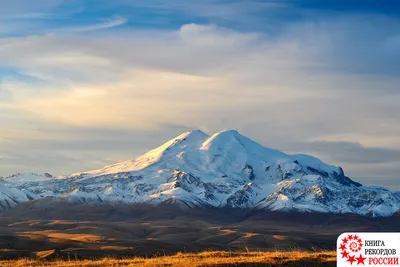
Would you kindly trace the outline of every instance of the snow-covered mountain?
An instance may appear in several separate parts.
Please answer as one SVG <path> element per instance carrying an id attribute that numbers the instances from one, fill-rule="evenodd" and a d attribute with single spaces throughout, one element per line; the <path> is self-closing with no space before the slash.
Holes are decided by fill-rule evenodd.
<path id="1" fill-rule="evenodd" d="M 20 203 L 34 199 L 52 197 L 56 200 L 65 200 L 77 203 L 150 203 L 156 205 L 163 203 L 174 203 L 183 207 L 195 208 L 203 206 L 245 208 L 253 208 L 277 211 L 285 211 L 347 213 L 356 213 L 362 215 L 389 216 L 400 210 L 400 195 L 380 187 L 365 187 L 345 176 L 342 168 L 326 164 L 316 158 L 306 155 L 289 155 L 276 150 L 266 148 L 233 130 L 220 132 L 210 136 L 198 130 L 192 130 L 184 133 L 162 145 L 134 159 L 105 167 L 101 169 L 58 178 L 53 177 L 49 174 L 37 175 L 17 175 L 0 179 L 0 210 L 13 207 Z"/>

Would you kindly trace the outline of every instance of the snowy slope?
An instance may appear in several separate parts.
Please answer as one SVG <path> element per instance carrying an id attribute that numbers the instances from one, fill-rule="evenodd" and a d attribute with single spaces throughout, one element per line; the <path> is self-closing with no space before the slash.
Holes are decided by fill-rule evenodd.
<path id="1" fill-rule="evenodd" d="M 289 155 L 276 150 L 266 148 L 233 130 L 220 132 L 210 136 L 198 130 L 186 132 L 135 159 L 108 166 L 98 170 L 75 174 L 62 178 L 55 178 L 49 175 L 23 175 L 0 179 L 0 186 L 12 188 L 15 202 L 24 202 L 28 196 L 25 189 L 29 189 L 29 198 L 53 197 L 78 203 L 151 203 L 155 205 L 165 202 L 182 204 L 191 207 L 205 206 L 247 208 L 255 208 L 278 211 L 286 211 L 348 213 L 378 216 L 389 216 L 400 210 L 400 195 L 383 188 L 365 187 L 349 179 L 340 167 L 329 165 L 316 158 L 306 155 Z M 4 197 L 0 194 L 0 203 Z"/>
<path id="2" fill-rule="evenodd" d="M 18 173 L 8 177 L 0 177 L 0 179 L 1 179 L 8 183 L 13 184 L 19 184 L 34 182 L 41 182 L 56 178 L 50 174 L 46 173 L 42 174 L 31 173 L 23 174 Z"/>
<path id="3" fill-rule="evenodd" d="M 21 190 L 14 187 L 6 186 L 5 186 L 0 183 L 0 211 L 4 211 L 14 207 L 23 202 L 29 201 L 32 200 L 37 199 L 37 196 L 26 190 Z"/>

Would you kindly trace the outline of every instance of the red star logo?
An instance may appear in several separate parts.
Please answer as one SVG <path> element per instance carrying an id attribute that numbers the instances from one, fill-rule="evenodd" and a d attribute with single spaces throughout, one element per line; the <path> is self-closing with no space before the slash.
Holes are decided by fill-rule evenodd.
<path id="1" fill-rule="evenodd" d="M 342 256 L 342 259 L 344 259 L 352 265 L 357 262 L 357 265 L 365 265 L 365 261 L 367 258 L 362 256 L 361 252 L 358 258 L 354 258 L 357 256 L 352 254 L 354 254 L 361 251 L 363 246 L 363 242 L 361 238 L 358 235 L 354 234 L 350 234 L 348 235 L 342 239 L 342 243 L 340 244 L 338 248 L 338 252 L 340 252 Z"/>
<path id="2" fill-rule="evenodd" d="M 351 266 L 356 260 L 355 259 L 355 256 L 349 256 L 347 261 L 350 262 Z"/>
<path id="3" fill-rule="evenodd" d="M 345 249 L 342 253 L 341 251 L 342 257 L 342 258 L 346 258 L 350 255 L 349 254 Z"/>
<path id="4" fill-rule="evenodd" d="M 366 260 L 366 256 L 364 259 L 360 253 L 360 255 L 357 259 L 356 257 L 357 263 L 357 265 L 361 264 L 365 265 L 364 261 Z"/>

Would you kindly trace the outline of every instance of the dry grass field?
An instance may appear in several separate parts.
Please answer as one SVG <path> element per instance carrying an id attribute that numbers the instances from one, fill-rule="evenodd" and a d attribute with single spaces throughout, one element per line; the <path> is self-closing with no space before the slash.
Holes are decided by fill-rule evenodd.
<path id="1" fill-rule="evenodd" d="M 63 267 L 75 267 L 79 266 L 86 267 L 91 267 L 98 266 L 102 267 L 137 266 L 139 267 L 144 266 L 188 266 L 192 267 L 203 266 L 291 266 L 335 266 L 336 253 L 332 251 L 320 252 L 308 252 L 296 251 L 286 252 L 282 251 L 266 252 L 253 252 L 249 251 L 243 252 L 220 252 L 182 253 L 178 253 L 174 255 L 149 258 L 136 257 L 128 259 L 117 259 L 107 258 L 96 260 L 55 260 L 47 261 L 39 260 L 23 259 L 12 261 L 0 261 L 0 267 L 42 267 L 46 266 Z M 52 253 L 44 251 L 43 254 Z"/>
<path id="2" fill-rule="evenodd" d="M 106 205 L 94 206 L 55 205 L 42 210 L 32 207 L 17 207 L 12 211 L 1 214 L 0 225 L 0 267 L 37 266 L 189 266 L 336 266 L 335 254 L 336 240 L 342 232 L 369 231 L 389 231 L 396 232 L 400 230 L 400 214 L 389 218 L 371 218 L 351 215 L 279 213 L 213 209 L 194 210 L 181 210 L 174 207 L 124 206 L 115 207 Z"/>

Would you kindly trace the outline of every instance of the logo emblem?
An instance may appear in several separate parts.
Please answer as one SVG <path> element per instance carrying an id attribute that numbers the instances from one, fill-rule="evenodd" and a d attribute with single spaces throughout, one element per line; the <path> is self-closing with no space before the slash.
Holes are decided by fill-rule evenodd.
<path id="1" fill-rule="evenodd" d="M 341 241 L 339 248 L 339 250 L 341 250 L 342 259 L 344 259 L 352 265 L 355 263 L 358 265 L 361 264 L 365 265 L 365 262 L 366 258 L 362 256 L 361 251 L 363 247 L 363 242 L 362 238 L 355 234 L 354 235 L 350 234 L 346 235 Z"/>

